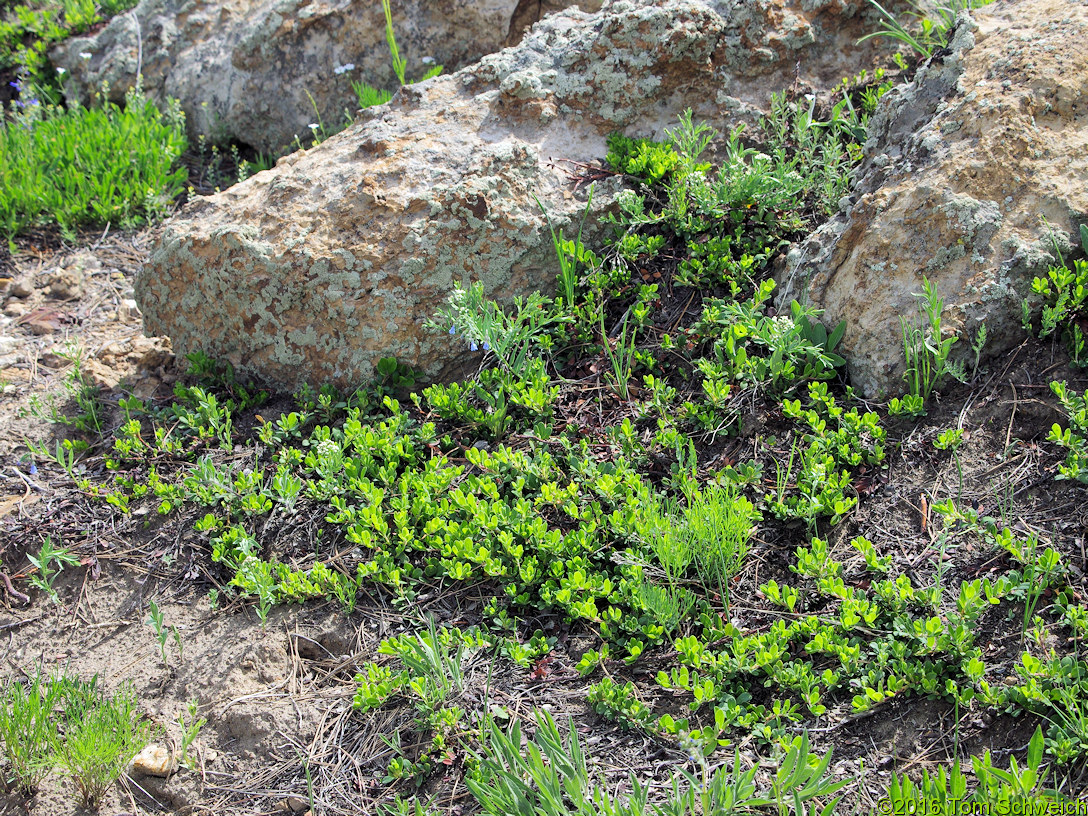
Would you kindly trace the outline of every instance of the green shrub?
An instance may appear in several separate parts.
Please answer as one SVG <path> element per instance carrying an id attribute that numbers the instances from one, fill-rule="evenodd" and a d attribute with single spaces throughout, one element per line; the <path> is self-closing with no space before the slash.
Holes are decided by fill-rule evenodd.
<path id="1" fill-rule="evenodd" d="M 1069 428 L 1063 429 L 1058 423 L 1053 424 L 1048 440 L 1066 448 L 1068 452 L 1064 463 L 1059 466 L 1059 479 L 1072 479 L 1088 484 L 1088 424 L 1088 401 L 1085 394 L 1079 394 L 1073 389 L 1069 389 L 1064 381 L 1051 382 L 1050 387 L 1061 403 L 1070 420 Z"/>
<path id="2" fill-rule="evenodd" d="M 65 110 L 51 106 L 30 108 L 0 126 L 0 232 L 10 240 L 18 232 L 35 225 L 56 221 L 69 237 L 79 225 L 108 223 L 126 227 L 164 216 L 185 186 L 187 171 L 175 163 L 186 146 L 181 111 L 173 106 L 164 113 L 138 91 L 130 93 L 123 108 L 108 102 L 89 109 Z"/>
<path id="3" fill-rule="evenodd" d="M 1059 254 L 1058 264 L 1049 267 L 1046 277 L 1034 277 L 1032 285 L 1033 294 L 1043 297 L 1041 321 L 1038 337 L 1045 338 L 1059 331 L 1076 365 L 1084 366 L 1088 358 L 1086 338 L 1078 322 L 1088 308 L 1088 261 L 1077 259 L 1071 265 L 1066 263 Z M 1032 331 L 1030 304 L 1026 299 L 1023 304 L 1025 329 Z M 1081 248 L 1088 254 L 1088 226 L 1080 225 Z"/>

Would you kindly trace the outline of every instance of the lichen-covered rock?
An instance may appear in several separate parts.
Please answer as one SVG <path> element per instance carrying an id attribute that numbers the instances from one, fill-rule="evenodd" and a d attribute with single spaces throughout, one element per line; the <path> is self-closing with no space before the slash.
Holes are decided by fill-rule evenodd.
<path id="1" fill-rule="evenodd" d="M 200 349 L 285 388 L 326 381 L 350 387 L 368 379 L 377 360 L 390 354 L 433 377 L 450 375 L 467 355 L 463 346 L 423 327 L 458 281 L 481 280 L 487 295 L 503 300 L 528 291 L 552 289 L 557 267 L 537 197 L 557 225 L 571 224 L 583 214 L 586 186 L 574 195 L 568 169 L 603 158 L 608 132 L 661 133 L 686 108 L 723 130 L 767 104 L 770 92 L 796 81 L 798 61 L 812 77 L 861 68 L 843 62 L 842 51 L 864 28 L 841 15 L 837 1 L 737 0 L 616 0 L 594 15 L 571 9 L 538 23 L 521 42 L 455 74 L 402 89 L 389 105 L 365 112 L 357 124 L 317 147 L 285 158 L 276 167 L 214 197 L 194 201 L 168 224 L 135 289 L 148 333 L 169 334 L 179 355 Z M 615 179 L 598 183 L 588 224 L 612 204 L 619 184 Z"/>
<path id="2" fill-rule="evenodd" d="M 56 66 L 65 69 L 65 90 L 70 100 L 84 102 L 106 82 L 111 98 L 120 101 L 142 71 L 144 89 L 160 102 L 168 97 L 180 100 L 192 134 L 204 134 L 219 140 L 234 138 L 263 151 L 275 151 L 292 143 L 296 135 L 306 140 L 311 123 L 337 124 L 358 105 L 350 83 L 360 81 L 383 88 L 395 87 L 382 7 L 378 0 L 142 0 L 132 12 L 118 16 L 96 34 L 68 39 L 54 48 L 51 55 Z M 393 2 L 395 31 L 402 56 L 408 60 L 408 80 L 422 76 L 434 61 L 454 71 L 512 42 L 544 12 L 565 8 L 575 2 L 593 11 L 602 0 L 401 0 Z"/>
<path id="3" fill-rule="evenodd" d="M 851 380 L 868 396 L 902 393 L 904 361 L 900 316 L 917 323 L 924 276 L 934 283 L 946 303 L 945 324 L 967 337 L 986 322 L 989 336 L 988 356 L 1004 352 L 1021 340 L 1021 303 L 1032 281 L 1052 260 L 1055 239 L 1067 258 L 1072 245 L 1067 238 L 1088 216 L 1088 4 L 1074 0 L 1008 0 L 975 11 L 977 23 L 964 18 L 948 52 L 920 71 L 913 83 L 890 91 L 871 124 L 867 153 L 849 207 L 791 252 L 781 276 L 781 301 L 801 296 L 826 312 L 826 322 L 848 321 L 848 330 L 840 348 L 849 361 Z"/>

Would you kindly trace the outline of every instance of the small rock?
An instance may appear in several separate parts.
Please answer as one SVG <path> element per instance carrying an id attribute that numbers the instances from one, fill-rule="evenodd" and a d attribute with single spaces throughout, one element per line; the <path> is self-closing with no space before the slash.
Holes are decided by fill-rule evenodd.
<path id="1" fill-rule="evenodd" d="M 10 317 L 21 317 L 31 310 L 31 305 L 20 300 L 13 299 L 4 306 L 4 314 Z"/>
<path id="2" fill-rule="evenodd" d="M 164 745 L 159 743 L 151 743 L 136 755 L 132 761 L 131 766 L 132 771 L 146 776 L 167 777 L 178 769 L 177 756 Z"/>
<path id="3" fill-rule="evenodd" d="M 60 346 L 55 346 L 39 356 L 38 361 L 40 364 L 52 369 L 58 369 L 69 364 L 69 360 L 63 356 L 65 350 Z"/>
<path id="4" fill-rule="evenodd" d="M 18 347 L 19 344 L 17 338 L 0 335 L 0 369 L 6 368 L 15 364 L 19 360 Z"/>
<path id="5" fill-rule="evenodd" d="M 122 300 L 118 312 L 118 318 L 123 322 L 128 322 L 139 321 L 141 317 L 139 309 L 135 299 L 127 298 Z"/>
<path id="6" fill-rule="evenodd" d="M 67 300 L 76 299 L 82 296 L 86 279 L 86 274 L 80 266 L 71 266 L 57 270 L 46 278 L 47 282 L 46 294 L 54 299 Z"/>
<path id="7" fill-rule="evenodd" d="M 32 279 L 28 277 L 22 277 L 12 281 L 8 289 L 8 295 L 15 298 L 25 298 L 32 294 L 34 290 Z"/>
<path id="8" fill-rule="evenodd" d="M 92 381 L 108 389 L 116 388 L 124 377 L 126 373 L 103 363 L 96 359 L 85 359 L 83 363 L 83 374 Z"/>

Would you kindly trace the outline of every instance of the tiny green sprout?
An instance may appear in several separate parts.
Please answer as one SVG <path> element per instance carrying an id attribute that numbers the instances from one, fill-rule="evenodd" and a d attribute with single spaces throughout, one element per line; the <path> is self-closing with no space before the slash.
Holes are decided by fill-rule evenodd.
<path id="1" fill-rule="evenodd" d="M 920 395 L 907 394 L 900 398 L 892 398 L 888 405 L 889 414 L 892 416 L 909 416 L 916 417 L 925 415 L 924 400 Z"/>
<path id="2" fill-rule="evenodd" d="M 182 734 L 180 749 L 180 762 L 191 769 L 195 764 L 189 754 L 189 750 L 202 728 L 207 722 L 207 718 L 198 716 L 199 708 L 199 701 L 194 698 L 187 703 L 187 717 L 185 712 L 178 714 L 178 721 Z"/>
<path id="3" fill-rule="evenodd" d="M 155 601 L 151 600 L 149 603 L 149 611 L 150 615 L 148 623 L 152 627 L 157 639 L 159 643 L 161 657 L 164 663 L 166 662 L 166 645 L 168 634 L 164 622 L 164 616 L 161 610 Z"/>
<path id="4" fill-rule="evenodd" d="M 941 433 L 933 443 L 935 448 L 939 450 L 950 450 L 954 451 L 960 446 L 963 436 L 963 429 L 947 429 Z"/>
<path id="5" fill-rule="evenodd" d="M 208 513 L 194 525 L 194 529 L 201 532 L 211 531 L 216 529 L 221 525 L 219 520 L 214 514 Z"/>
<path id="6" fill-rule="evenodd" d="M 984 322 L 978 326 L 975 337 L 971 345 L 972 351 L 974 355 L 972 370 L 972 380 L 977 377 L 980 359 L 988 338 L 988 331 L 986 323 Z"/>
<path id="7" fill-rule="evenodd" d="M 872 542 L 864 537 L 858 537 L 851 541 L 851 545 L 864 557 L 867 568 L 871 571 L 879 573 L 887 573 L 890 567 L 892 560 L 892 556 L 880 556 Z"/>
<path id="8" fill-rule="evenodd" d="M 58 595 L 53 585 L 57 575 L 63 570 L 64 566 L 74 566 L 80 563 L 78 558 L 70 553 L 67 548 L 55 548 L 51 538 L 46 536 L 37 556 L 28 553 L 27 558 L 36 569 L 36 573 L 29 576 L 30 584 L 44 592 L 56 603 Z"/>
<path id="9" fill-rule="evenodd" d="M 176 626 L 167 627 L 164 622 L 164 615 L 155 601 L 151 600 L 149 604 L 149 618 L 148 623 L 152 628 L 159 643 L 161 657 L 164 663 L 167 663 L 166 646 L 168 640 L 172 638 L 177 646 L 179 659 L 183 658 L 183 640 Z"/>

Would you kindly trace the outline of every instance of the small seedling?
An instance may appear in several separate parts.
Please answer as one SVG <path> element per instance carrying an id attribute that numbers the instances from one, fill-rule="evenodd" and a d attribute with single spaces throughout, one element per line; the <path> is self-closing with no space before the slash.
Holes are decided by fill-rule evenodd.
<path id="1" fill-rule="evenodd" d="M 947 429 L 940 434 L 933 444 L 939 450 L 949 450 L 956 451 L 959 447 L 962 441 L 964 433 L 962 429 Z"/>
<path id="2" fill-rule="evenodd" d="M 167 627 L 164 622 L 164 615 L 155 601 L 151 600 L 149 604 L 149 611 L 150 615 L 148 623 L 152 627 L 159 644 L 162 662 L 167 663 L 166 646 L 168 640 L 172 637 L 178 649 L 179 660 L 183 658 L 183 641 L 179 631 L 176 626 Z"/>
<path id="3" fill-rule="evenodd" d="M 625 317 L 622 322 L 622 330 L 614 349 L 612 342 L 605 329 L 604 316 L 602 313 L 600 320 L 600 325 L 602 345 L 611 364 L 613 378 L 612 387 L 621 398 L 625 399 L 629 397 L 629 382 L 634 364 L 635 346 L 637 327 L 630 324 L 631 320 Z"/>
<path id="4" fill-rule="evenodd" d="M 954 429 L 950 428 L 943 431 L 933 443 L 935 448 L 939 450 L 951 450 L 957 467 L 958 481 L 958 489 L 957 500 L 962 496 L 963 484 L 963 469 L 959 451 L 964 435 L 963 429 L 959 428 Z"/>
<path id="5" fill-rule="evenodd" d="M 66 548 L 54 548 L 51 537 L 46 537 L 37 556 L 28 554 L 27 558 L 36 569 L 36 573 L 30 575 L 28 579 L 33 586 L 49 595 L 54 602 L 58 602 L 58 594 L 53 585 L 58 574 L 63 570 L 64 566 L 74 566 L 80 563 L 79 559 Z"/>
<path id="6" fill-rule="evenodd" d="M 191 769 L 194 763 L 189 754 L 189 749 L 207 722 L 207 718 L 198 716 L 199 704 L 198 699 L 192 699 L 187 705 L 187 717 L 185 712 L 178 714 L 178 721 L 182 734 L 180 749 L 180 762 Z"/>

